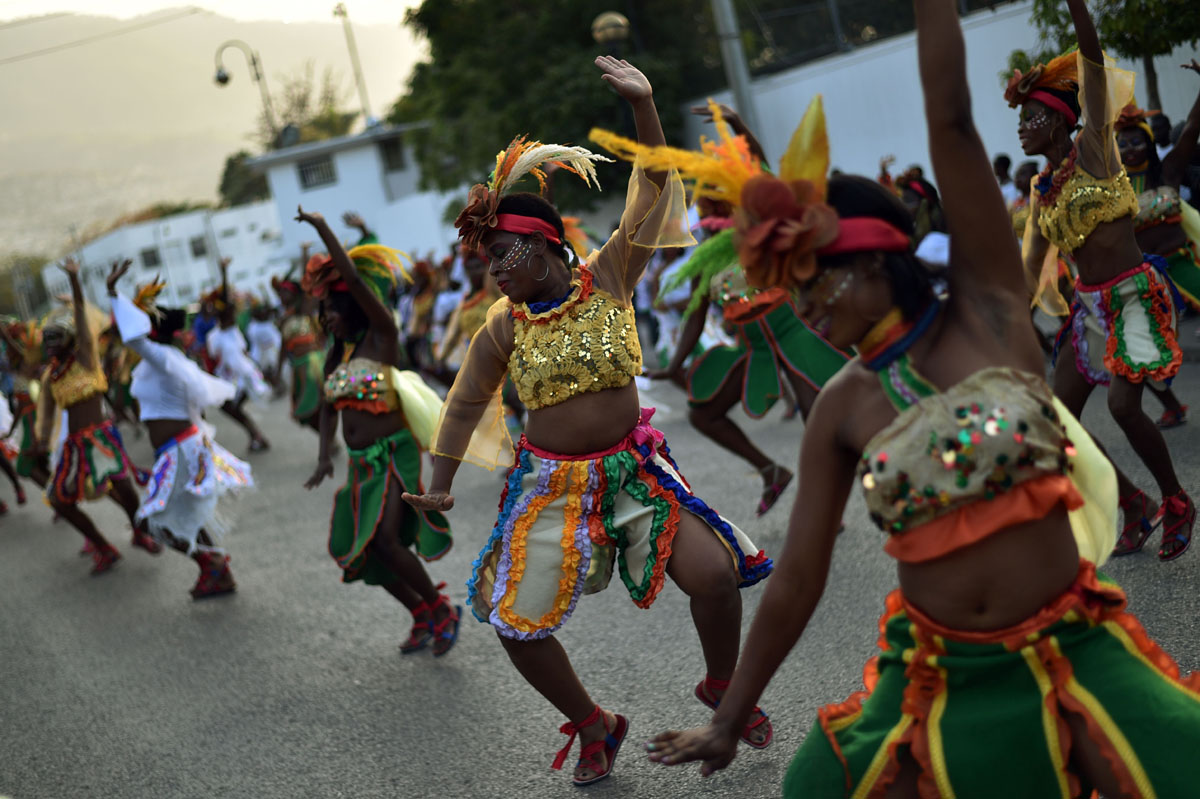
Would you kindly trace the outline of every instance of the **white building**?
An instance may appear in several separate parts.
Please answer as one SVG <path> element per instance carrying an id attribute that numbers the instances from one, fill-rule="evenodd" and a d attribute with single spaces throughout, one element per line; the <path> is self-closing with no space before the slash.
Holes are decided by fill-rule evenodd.
<path id="1" fill-rule="evenodd" d="M 230 256 L 229 279 L 234 290 L 258 294 L 269 289 L 270 275 L 284 273 L 293 263 L 281 248 L 280 227 L 274 204 L 268 200 L 227 209 L 195 211 L 123 226 L 88 243 L 72 253 L 81 263 L 85 297 L 102 309 L 109 308 L 105 284 L 112 260 L 131 258 L 135 263 L 119 288 L 131 294 L 138 285 L 160 276 L 167 284 L 159 301 L 165 306 L 180 307 L 196 302 L 202 294 L 218 286 L 220 281 L 218 262 L 221 257 Z M 42 278 L 51 296 L 69 293 L 66 275 L 59 269 L 45 269 Z"/>
<path id="2" fill-rule="evenodd" d="M 915 164 L 930 166 L 922 90 L 918 72 L 916 35 L 914 31 L 751 81 L 761 130 L 755 131 L 773 166 L 777 164 L 813 95 L 823 95 L 831 152 L 831 165 L 845 172 L 875 177 L 881 156 L 896 155 L 895 172 Z M 974 13 L 962 18 L 974 120 L 989 154 L 1007 153 L 1015 166 L 1025 159 L 1017 138 L 1018 110 L 1009 108 L 1003 97 L 1004 81 L 1001 76 L 1014 49 L 1039 50 L 1039 35 L 1030 21 L 1032 2 L 1022 2 Z M 1179 47 L 1174 54 L 1155 59 L 1163 109 L 1174 123 L 1185 119 L 1200 87 L 1194 73 L 1178 68 L 1194 56 L 1192 48 Z M 701 134 L 713 139 L 713 128 L 689 114 L 684 146 L 695 147 Z M 1135 95 L 1139 105 L 1148 100 L 1139 76 Z M 712 95 L 719 102 L 735 105 L 728 90 Z M 1119 66 L 1140 73 L 1141 64 L 1121 61 Z M 701 96 L 683 107 L 701 103 L 707 99 Z"/>
<path id="3" fill-rule="evenodd" d="M 383 244 L 402 250 L 417 258 L 428 254 L 445 255 L 458 237 L 454 228 L 443 221 L 445 210 L 456 194 L 419 190 L 420 171 L 405 140 L 405 133 L 424 126 L 419 123 L 399 126 L 376 126 L 358 134 L 299 145 L 270 152 L 247 161 L 249 167 L 266 174 L 281 224 L 284 251 L 299 253 L 300 242 L 313 241 L 319 251 L 320 244 L 311 226 L 293 221 L 298 207 L 322 213 L 338 237 L 351 244 L 357 241 L 358 232 L 343 225 L 342 215 L 349 210 L 358 213 Z"/>

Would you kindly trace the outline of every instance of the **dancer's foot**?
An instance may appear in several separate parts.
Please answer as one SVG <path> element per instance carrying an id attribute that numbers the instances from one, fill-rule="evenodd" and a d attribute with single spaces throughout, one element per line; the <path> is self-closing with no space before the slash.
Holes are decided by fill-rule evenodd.
<path id="1" fill-rule="evenodd" d="M 1164 526 L 1162 542 L 1158 555 L 1160 560 L 1169 561 L 1181 556 L 1189 547 L 1196 518 L 1196 508 L 1189 496 L 1181 491 L 1164 499 L 1164 512 L 1162 516 Z"/>
<path id="2" fill-rule="evenodd" d="M 422 650 L 433 640 L 432 617 L 429 604 L 423 602 L 412 610 L 413 622 L 409 638 L 399 646 L 401 654 L 410 654 Z"/>
<path id="3" fill-rule="evenodd" d="M 628 720 L 624 717 L 602 709 L 597 706 L 584 722 L 577 725 L 571 722 L 563 724 L 559 731 L 571 737 L 567 743 L 558 753 L 552 765 L 552 769 L 561 769 L 577 734 L 580 740 L 580 756 L 574 769 L 573 783 L 578 786 L 592 784 L 610 776 L 616 756 L 628 730 Z"/>
<path id="4" fill-rule="evenodd" d="M 1158 505 L 1152 502 L 1141 490 L 1119 500 L 1124 522 L 1124 526 L 1112 554 L 1116 556 L 1130 555 L 1141 550 L 1149 537 L 1162 521 Z"/>
<path id="5" fill-rule="evenodd" d="M 741 734 L 741 740 L 753 747 L 759 749 L 767 748 L 773 739 L 773 727 L 768 717 L 759 707 L 755 706 Z M 711 678 L 706 676 L 695 688 L 695 695 L 702 703 L 715 710 L 718 706 L 729 686 L 729 681 Z"/>
<path id="6" fill-rule="evenodd" d="M 256 452 L 261 452 L 270 449 L 270 444 L 268 440 L 262 437 L 251 439 L 249 446 L 249 451 L 253 453 Z"/>
<path id="7" fill-rule="evenodd" d="M 121 557 L 120 553 L 113 547 L 110 546 L 101 548 L 93 546 L 92 557 L 94 565 L 91 571 L 92 576 L 101 574 L 110 570 Z"/>
<path id="8" fill-rule="evenodd" d="M 782 493 L 786 490 L 793 478 L 792 472 L 777 464 L 771 464 L 759 471 L 763 478 L 764 487 L 761 498 L 756 511 L 756 516 L 761 517 L 773 507 Z"/>
<path id="9" fill-rule="evenodd" d="M 96 552 L 96 548 L 90 539 L 85 539 L 85 542 L 78 554 L 81 556 L 91 556 Z"/>
<path id="10" fill-rule="evenodd" d="M 190 592 L 194 600 L 199 600 L 232 593 L 236 590 L 236 585 L 229 567 L 230 557 L 221 553 L 201 553 L 194 557 L 200 567 L 200 574 L 198 580 Z"/>
<path id="11" fill-rule="evenodd" d="M 1173 428 L 1187 423 L 1187 414 L 1188 406 L 1183 405 L 1177 410 L 1165 410 L 1157 422 L 1158 427 L 1165 429 Z"/>
<path id="12" fill-rule="evenodd" d="M 457 641 L 462 613 L 462 607 L 453 605 L 449 596 L 441 593 L 431 607 L 432 618 L 431 629 L 433 637 L 433 653 L 435 657 L 440 657 L 446 654 L 454 645 Z M 441 583 L 436 587 L 440 592 L 447 584 Z"/>
<path id="13" fill-rule="evenodd" d="M 139 527 L 134 529 L 131 545 L 143 549 L 149 553 L 154 555 L 161 554 L 162 550 L 162 545 L 145 531 L 145 529 Z"/>
<path id="14" fill-rule="evenodd" d="M 23 488 L 19 487 L 16 490 L 16 501 L 19 506 L 26 504 L 27 498 Z"/>

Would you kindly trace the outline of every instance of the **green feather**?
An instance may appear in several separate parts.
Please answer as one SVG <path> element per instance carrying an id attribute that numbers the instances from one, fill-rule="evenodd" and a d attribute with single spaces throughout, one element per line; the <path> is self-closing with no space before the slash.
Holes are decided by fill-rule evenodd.
<path id="1" fill-rule="evenodd" d="M 709 292 L 711 280 L 718 274 L 738 261 L 737 251 L 733 238 L 733 228 L 728 228 L 715 234 L 696 247 L 683 267 L 670 276 L 660 287 L 660 297 L 685 284 L 700 278 L 684 314 L 685 318 L 700 308 Z"/>

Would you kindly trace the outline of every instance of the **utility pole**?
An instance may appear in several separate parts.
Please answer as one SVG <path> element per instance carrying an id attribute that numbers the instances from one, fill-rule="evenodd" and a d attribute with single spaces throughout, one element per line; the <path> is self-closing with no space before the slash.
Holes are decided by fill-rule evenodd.
<path id="1" fill-rule="evenodd" d="M 750 130 L 757 132 L 762 131 L 751 89 L 749 72 L 735 14 L 730 0 L 712 0 L 712 9 L 720 44 L 726 77 L 732 91 L 736 109 Z"/>
<path id="2" fill-rule="evenodd" d="M 365 81 L 362 71 L 352 27 L 344 3 L 338 2 L 333 11 L 333 15 L 342 19 L 348 50 L 354 73 L 365 125 L 369 128 L 374 126 L 378 121 L 372 116 Z"/>

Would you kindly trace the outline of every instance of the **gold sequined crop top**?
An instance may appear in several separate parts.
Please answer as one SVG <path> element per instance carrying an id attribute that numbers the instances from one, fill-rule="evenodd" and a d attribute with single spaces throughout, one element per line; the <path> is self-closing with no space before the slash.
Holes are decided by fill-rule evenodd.
<path id="1" fill-rule="evenodd" d="M 1138 213 L 1138 201 L 1123 166 L 1113 177 L 1099 178 L 1091 175 L 1076 163 L 1064 181 L 1057 171 L 1052 182 L 1035 180 L 1032 185 L 1031 201 L 1038 204 L 1037 222 L 1043 236 L 1065 253 L 1071 253 L 1081 246 L 1099 225 Z M 1052 196 L 1053 184 L 1061 181 L 1061 188 Z M 1058 169 L 1070 168 L 1067 163 Z"/>
<path id="2" fill-rule="evenodd" d="M 978 371 L 942 393 L 927 383 L 912 396 L 914 370 L 904 359 L 880 373 L 887 394 L 898 405 L 888 383 L 914 401 L 868 442 L 857 470 L 871 518 L 884 531 L 895 536 L 920 535 L 916 528 L 976 501 L 994 499 L 1035 478 L 1065 474 L 1074 449 L 1055 408 L 1051 391 L 1041 376 L 1007 367 L 990 367 Z"/>
<path id="3" fill-rule="evenodd" d="M 508 363 L 509 373 L 523 403 L 532 410 L 554 405 L 578 395 L 627 385 L 642 368 L 642 357 L 633 308 L 619 301 L 607 292 L 593 287 L 591 270 L 585 265 L 572 285 L 572 291 L 562 303 L 545 311 L 523 304 L 510 307 L 514 323 L 513 349 Z"/>
<path id="4" fill-rule="evenodd" d="M 1182 203 L 1178 190 L 1171 186 L 1164 185 L 1154 189 L 1149 189 L 1138 195 L 1137 199 L 1139 208 L 1135 217 L 1135 229 L 1139 231 L 1161 224 L 1179 221 L 1182 209 Z"/>
<path id="5" fill-rule="evenodd" d="M 400 407 L 400 399 L 390 377 L 392 368 L 377 361 L 365 358 L 349 358 L 330 373 L 325 382 L 324 389 L 325 400 L 339 410 L 346 408 L 377 414 L 383 414 L 395 411 Z"/>
<path id="6" fill-rule="evenodd" d="M 99 367 L 89 370 L 82 365 L 73 357 L 65 368 L 51 366 L 48 372 L 49 387 L 53 400 L 60 409 L 66 409 L 105 393 L 108 389 L 108 382 L 103 370 Z"/>

